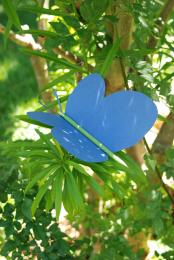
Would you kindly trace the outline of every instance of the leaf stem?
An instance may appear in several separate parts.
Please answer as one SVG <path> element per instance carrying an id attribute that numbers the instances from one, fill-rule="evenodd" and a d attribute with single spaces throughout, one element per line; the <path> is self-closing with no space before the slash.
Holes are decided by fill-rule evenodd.
<path id="1" fill-rule="evenodd" d="M 158 179 L 159 177 L 160 182 L 167 194 L 173 205 L 174 205 L 174 200 L 169 191 L 167 187 L 163 181 L 162 178 L 160 170 L 158 166 L 156 164 L 155 169 L 155 171 L 157 175 Z M 143 140 L 146 148 L 148 152 L 152 157 L 154 159 L 153 153 L 152 152 L 144 136 Z"/>
<path id="2" fill-rule="evenodd" d="M 156 164 L 155 169 L 155 171 L 159 180 L 160 180 L 160 182 L 163 188 L 167 194 L 172 204 L 174 205 L 174 200 L 169 191 L 165 183 L 163 182 L 160 170 L 158 166 Z M 119 59 L 120 63 L 120 67 L 121 67 L 122 74 L 124 81 L 126 89 L 128 90 L 130 89 L 128 85 L 127 76 L 126 78 L 126 73 L 123 62 L 121 56 Z M 153 153 L 150 148 L 147 142 L 145 137 L 144 136 L 143 141 L 148 153 L 154 158 Z"/>
<path id="3" fill-rule="evenodd" d="M 81 133 L 91 141 L 98 147 L 102 150 L 110 157 L 115 160 L 116 160 L 116 155 L 111 151 L 103 144 L 99 141 L 93 136 L 83 128 L 79 125 L 71 118 L 67 115 L 61 112 L 59 112 L 60 117 L 61 116 L 69 123 L 73 126 Z"/>

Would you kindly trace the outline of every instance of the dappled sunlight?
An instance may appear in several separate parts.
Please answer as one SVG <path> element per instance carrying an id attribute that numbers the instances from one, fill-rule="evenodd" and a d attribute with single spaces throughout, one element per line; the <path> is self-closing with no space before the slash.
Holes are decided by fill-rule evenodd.
<path id="1" fill-rule="evenodd" d="M 130 1 L 89 0 L 85 1 L 33 0 L 18 1 L 2 0 L 0 6 L 0 93 L 0 254 L 0 260 L 11 259 L 120 259 L 156 260 L 173 259 L 174 253 L 173 245 L 174 241 L 174 147 L 171 143 L 174 139 L 174 68 L 173 64 L 174 54 L 174 1 L 169 0 L 163 1 L 156 0 Z M 90 76 L 92 80 L 83 84 L 83 78 Z M 119 98 L 119 91 L 125 94 Z M 150 101 L 144 102 L 140 96 Z M 127 100 L 126 95 L 131 95 Z M 3 48 L 5 41 L 7 46 Z"/>
<path id="2" fill-rule="evenodd" d="M 35 125 L 31 124 L 28 123 L 18 119 L 16 119 L 15 124 L 15 129 L 13 133 L 12 138 L 13 141 L 18 140 L 23 140 L 27 139 L 38 140 L 39 138 L 38 134 L 35 131 L 36 128 L 41 128 Z M 26 103 L 19 105 L 13 113 L 13 115 L 14 117 L 20 115 L 26 115 L 27 113 L 28 112 L 38 108 L 40 105 L 37 101 L 36 103 L 36 99 L 32 99 Z M 42 127 L 42 131 L 45 134 L 50 132 L 50 129 L 47 129 Z"/>
<path id="3" fill-rule="evenodd" d="M 148 143 L 150 147 L 151 147 L 157 136 L 159 132 L 160 128 L 161 127 L 163 122 L 161 120 L 157 119 L 154 125 L 150 130 L 145 136 L 146 140 Z M 168 104 L 167 106 L 166 102 L 162 99 L 161 98 L 159 102 L 155 102 L 156 105 L 158 110 L 158 114 L 164 117 L 164 118 L 168 115 L 170 110 L 169 109 Z"/>
<path id="4" fill-rule="evenodd" d="M 145 260 L 158 260 L 159 258 L 155 253 L 156 251 L 159 255 L 161 254 L 172 250 L 174 248 L 171 248 L 162 243 L 160 240 L 149 240 L 148 239 L 147 244 L 149 248 L 149 253 L 147 257 L 146 256 Z M 160 259 L 164 259 L 165 260 L 164 258 L 160 258 Z"/>

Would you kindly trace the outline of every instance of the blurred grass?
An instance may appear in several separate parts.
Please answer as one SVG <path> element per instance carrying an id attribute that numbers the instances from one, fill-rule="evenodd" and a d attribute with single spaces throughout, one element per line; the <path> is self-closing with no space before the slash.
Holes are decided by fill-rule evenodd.
<path id="1" fill-rule="evenodd" d="M 22 52 L 20 50 L 18 46 L 13 43 L 9 41 L 6 49 L 4 49 L 3 42 L 3 38 L 0 34 L 0 119 L 1 117 L 0 124 L 0 140 L 4 140 L 9 138 L 12 134 L 14 130 L 14 123 L 15 119 L 13 113 L 19 105 L 26 102 L 37 94 L 37 84 L 32 67 L 30 61 L 29 56 L 27 56 Z"/>

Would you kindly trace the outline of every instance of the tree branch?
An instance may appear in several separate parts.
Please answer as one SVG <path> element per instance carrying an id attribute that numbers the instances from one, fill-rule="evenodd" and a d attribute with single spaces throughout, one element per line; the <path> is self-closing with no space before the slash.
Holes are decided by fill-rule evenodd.
<path id="1" fill-rule="evenodd" d="M 31 61 L 35 75 L 38 85 L 39 91 L 43 92 L 42 91 L 42 87 L 46 85 L 48 82 L 48 77 L 47 64 L 46 64 L 44 59 L 40 57 L 36 56 L 31 56 Z M 13 42 L 22 47 L 28 48 L 32 50 L 40 50 L 43 48 L 42 47 L 39 43 L 35 42 L 35 41 L 31 35 L 26 35 L 22 36 L 11 31 L 9 34 L 9 39 Z M 42 97 L 45 102 L 48 102 L 52 100 L 52 98 L 51 94 L 47 92 L 48 93 L 42 93 Z M 3 34 L 5 33 L 5 28 L 4 26 L 0 24 L 0 33 Z"/>
<path id="2" fill-rule="evenodd" d="M 174 0 L 168 0 L 163 7 L 159 15 L 158 19 L 156 23 L 157 26 L 159 31 L 159 35 L 161 34 L 165 26 L 165 22 L 167 21 L 171 14 L 174 8 Z M 158 41 L 158 39 L 153 36 L 149 39 L 148 43 L 148 47 L 151 48 L 155 48 L 156 45 Z"/>
<path id="3" fill-rule="evenodd" d="M 166 1 L 166 2 L 163 8 L 160 13 L 160 16 L 164 22 L 167 21 L 170 15 L 173 10 L 174 6 L 174 0 L 170 0 Z"/>
<path id="4" fill-rule="evenodd" d="M 156 155 L 157 162 L 161 162 L 164 156 L 166 149 L 172 145 L 174 138 L 174 114 L 172 111 L 168 116 L 166 121 L 161 128 L 155 141 L 152 147 L 152 153 L 155 153 Z M 157 24 L 159 30 L 159 34 L 161 34 L 165 26 L 165 22 L 167 21 L 171 14 L 174 8 L 174 0 L 168 0 L 164 5 L 159 15 L 159 16 L 158 20 L 156 24 Z M 148 44 L 148 48 L 153 48 L 157 45 L 158 39 L 153 36 L 149 39 Z M 133 156 L 131 157 L 135 157 L 137 153 L 137 145 L 129 149 L 129 153 L 133 152 Z M 139 145 L 138 149 L 143 150 L 143 149 L 140 144 Z M 140 162 L 142 157 L 141 155 L 139 163 Z M 137 158 L 139 158 L 138 155 Z M 143 146 L 143 141 L 142 144 Z"/>
<path id="5" fill-rule="evenodd" d="M 122 40 L 120 48 L 123 52 L 130 47 L 132 40 L 132 34 L 134 26 L 133 23 L 133 18 L 124 8 L 123 10 L 123 6 L 118 3 L 114 3 L 107 11 L 108 16 L 109 15 L 114 15 L 118 18 L 118 22 L 115 23 L 117 24 L 108 23 L 107 26 L 107 30 L 108 34 L 112 37 L 113 40 L 118 37 L 122 38 Z M 127 79 L 127 69 L 124 64 L 124 60 L 119 58 L 115 58 L 117 59 L 114 59 L 106 76 L 106 83 L 107 87 L 106 94 L 108 94 L 119 91 L 120 90 L 126 88 L 124 87 L 128 88 Z M 139 143 L 130 148 L 126 149 L 129 155 L 140 165 L 142 165 L 144 161 L 143 159 L 145 152 L 145 148 L 142 140 Z M 132 4 L 135 0 L 131 0 Z"/>
<path id="6" fill-rule="evenodd" d="M 41 48 L 40 44 L 36 43 L 31 35 L 27 35 L 23 36 L 24 35 L 15 34 L 14 32 L 10 31 L 9 35 L 9 39 L 18 45 L 22 47 L 28 48 L 34 50 L 40 50 Z M 1 23 L 0 25 L 0 33 L 3 34 L 5 33 L 5 28 Z"/>
<path id="7" fill-rule="evenodd" d="M 163 161 L 166 149 L 170 147 L 172 145 L 174 138 L 174 113 L 172 112 L 170 112 L 162 126 L 153 144 L 152 149 L 152 150 L 154 154 L 155 152 L 157 161 L 160 163 Z M 170 16 L 174 8 L 174 0 L 168 0 L 165 4 L 163 8 L 160 13 L 160 17 L 164 23 L 165 22 L 166 22 Z M 154 48 L 155 47 L 157 43 L 157 39 L 153 37 L 152 36 L 149 40 L 148 45 L 150 48 Z M 165 25 L 160 22 L 160 32 L 162 32 Z"/>
<path id="8" fill-rule="evenodd" d="M 114 3 L 110 5 L 106 13 L 108 15 L 115 15 L 118 19 L 118 20 L 115 24 L 108 22 L 107 23 L 107 32 L 113 40 L 114 41 L 118 36 L 122 39 L 120 48 L 121 50 L 125 50 L 129 48 L 132 41 L 133 23 L 133 18 L 130 14 L 130 13 L 125 10 L 120 2 L 118 0 L 118 3 Z M 118 91 L 125 88 L 125 81 L 122 72 L 122 70 L 119 58 L 115 58 L 112 63 L 106 76 L 106 84 L 107 88 L 106 90 L 106 94 L 110 94 Z M 127 74 L 127 67 L 125 70 Z M 130 1 L 133 2 L 133 0 Z"/>
<path id="9" fill-rule="evenodd" d="M 152 149 L 153 153 L 156 154 L 158 162 L 162 162 L 165 154 L 165 151 L 172 145 L 174 138 L 174 113 L 172 112 L 170 112 L 165 121 L 160 129 L 160 130 L 153 144 Z"/>
<path id="10" fill-rule="evenodd" d="M 82 65 L 85 63 L 78 57 L 74 55 L 70 52 L 69 51 L 65 51 L 62 47 L 56 47 L 55 49 L 54 47 L 54 52 L 59 55 L 60 55 L 65 59 L 75 64 Z M 86 65 L 88 66 L 88 70 L 91 72 L 95 71 L 94 70 L 94 67 L 90 64 Z"/>

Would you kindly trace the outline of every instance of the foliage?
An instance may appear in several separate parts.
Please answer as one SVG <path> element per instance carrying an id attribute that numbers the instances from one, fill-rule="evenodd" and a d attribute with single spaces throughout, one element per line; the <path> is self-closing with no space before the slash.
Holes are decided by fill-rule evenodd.
<path id="1" fill-rule="evenodd" d="M 84 209 L 83 196 L 84 196 L 85 188 L 88 185 L 99 195 L 106 198 L 115 194 L 118 198 L 123 199 L 123 198 L 132 186 L 129 180 L 134 181 L 138 185 L 145 185 L 146 182 L 142 172 L 126 155 L 124 159 L 128 166 L 124 165 L 118 161 L 109 161 L 101 164 L 93 163 L 88 163 L 82 162 L 74 158 L 65 151 L 61 149 L 57 142 L 53 140 L 50 134 L 46 135 L 36 130 L 40 137 L 38 141 L 20 141 L 9 143 L 7 147 L 5 143 L 1 143 L 2 155 L 6 157 L 10 156 L 10 158 L 19 158 L 19 163 L 21 170 L 30 181 L 29 182 L 25 189 L 25 194 L 35 185 L 39 182 L 39 191 L 32 205 L 32 214 L 34 214 L 44 195 L 46 198 L 46 210 L 49 211 L 55 204 L 57 219 L 59 215 L 62 201 L 67 212 L 72 215 L 76 215 Z M 100 186 L 92 176 L 94 172 L 105 186 Z M 124 180 L 125 184 L 120 185 L 123 173 L 127 174 Z M 130 171 L 130 164 L 132 168 Z M 116 167 L 117 172 L 114 171 Z"/>
<path id="2" fill-rule="evenodd" d="M 67 236 L 60 231 L 54 219 L 50 213 L 43 212 L 43 208 L 41 205 L 34 219 L 32 219 L 30 209 L 32 201 L 32 198 L 37 190 L 33 190 L 28 196 L 24 196 L 22 189 L 24 186 L 24 182 L 19 182 L 13 181 L 3 191 L 3 195 L 7 195 L 10 191 L 12 197 L 9 199 L 1 209 L 1 214 L 0 227 L 3 227 L 5 232 L 6 240 L 2 248 L 1 253 L 4 256 L 8 256 L 12 259 L 24 259 L 25 256 L 28 259 L 33 259 L 34 256 L 36 256 L 40 259 L 71 259 L 70 246 L 65 239 Z M 13 189 L 11 185 L 15 185 Z"/>
<path id="3" fill-rule="evenodd" d="M 86 163 L 78 160 L 61 148 L 51 135 L 44 133 L 46 125 L 39 125 L 24 115 L 19 115 L 20 119 L 34 125 L 37 136 L 36 141 L 27 136 L 25 140 L 13 141 L 9 139 L 0 143 L 1 170 L 0 183 L 0 210 L 2 233 L 1 254 L 16 259 L 23 259 L 24 255 L 31 259 L 36 255 L 40 259 L 143 259 L 148 252 L 147 245 L 147 240 L 153 240 L 168 248 L 161 252 L 154 252 L 154 259 L 173 259 L 174 228 L 173 223 L 173 167 L 173 146 L 169 147 L 165 153 L 163 163 L 157 161 L 153 154 L 146 154 L 144 172 L 140 167 L 125 151 L 116 153 L 116 161 L 110 160 L 103 163 Z M 65 1 L 59 0 L 51 1 L 48 9 L 41 5 L 41 1 L 14 1 L 2 1 L 7 18 L 4 39 L 5 44 L 12 28 L 15 33 L 32 36 L 34 41 L 41 46 L 37 49 L 33 47 L 20 48 L 21 52 L 18 58 L 20 65 L 15 69 L 16 81 L 10 78 L 4 82 L 1 107 L 8 113 L 8 108 L 11 99 L 5 100 L 8 91 L 13 104 L 32 98 L 36 91 L 34 87 L 35 82 L 28 63 L 24 58 L 26 54 L 45 59 L 47 63 L 50 82 L 39 89 L 38 94 L 43 97 L 51 93 L 56 89 L 60 94 L 61 105 L 65 108 L 68 95 L 77 84 L 79 79 L 92 72 L 98 72 L 106 77 L 111 65 L 115 59 L 121 62 L 124 85 L 130 85 L 134 89 L 144 93 L 157 101 L 163 100 L 169 109 L 173 111 L 172 81 L 173 73 L 172 61 L 174 53 L 173 45 L 174 15 L 171 11 L 171 18 L 162 23 L 158 16 L 165 4 L 158 0 L 153 1 L 148 0 L 124 1 L 105 0 Z M 115 5 L 126 13 L 132 16 L 135 24 L 132 45 L 127 49 L 121 49 L 124 36 L 118 38 L 118 31 L 119 15 L 108 12 L 109 8 L 115 11 Z M 63 205 L 67 212 L 67 218 L 72 227 L 79 233 L 79 238 L 72 238 L 66 234 L 62 233 L 58 226 L 58 221 Z M 9 91 L 9 83 L 14 87 L 17 81 L 22 82 L 18 97 L 22 93 L 20 99 L 14 99 L 16 89 Z M 57 111 L 57 103 L 52 99 L 47 105 L 49 110 Z M 42 20 L 44 16 L 47 21 L 45 28 L 38 28 L 37 20 Z M 24 30 L 21 25 L 26 22 L 30 28 Z M 108 28 L 112 28 L 117 37 L 114 38 Z M 7 45 L 8 50 L 16 48 L 12 45 Z M 164 117 L 159 114 L 159 124 L 161 119 L 165 121 Z M 5 119 L 4 127 L 10 123 Z M 44 111 L 44 106 L 37 109 Z M 167 194 L 166 187 L 171 188 Z M 129 68 L 128 76 L 125 68 Z M 166 186 L 162 180 L 166 178 Z M 29 68 L 23 70 L 20 66 Z"/>

